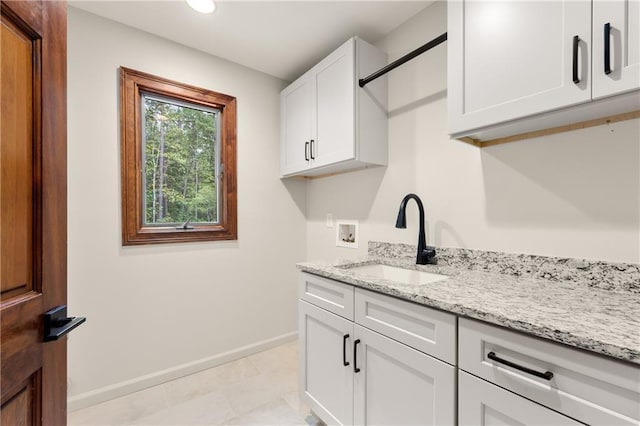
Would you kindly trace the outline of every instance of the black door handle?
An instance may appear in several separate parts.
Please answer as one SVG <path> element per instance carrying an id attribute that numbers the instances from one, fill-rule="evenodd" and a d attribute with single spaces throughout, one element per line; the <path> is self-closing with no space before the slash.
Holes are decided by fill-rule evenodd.
<path id="1" fill-rule="evenodd" d="M 61 305 L 49 311 L 44 314 L 44 342 L 55 341 L 62 337 L 86 321 L 86 317 L 67 317 L 67 309 L 66 305 Z"/>
<path id="2" fill-rule="evenodd" d="M 578 74 L 578 51 L 580 39 L 578 35 L 575 35 L 573 38 L 572 62 L 572 75 L 574 84 L 578 84 L 580 81 Z"/>
<path id="3" fill-rule="evenodd" d="M 527 373 L 547 380 L 551 380 L 554 376 L 553 372 L 547 371 L 543 373 L 514 363 L 510 361 L 500 358 L 492 351 L 487 354 L 488 358 L 497 362 Z"/>
<path id="4" fill-rule="evenodd" d="M 612 72 L 611 68 L 610 57 L 610 44 L 611 26 L 609 22 L 604 25 L 604 73 L 608 75 Z"/>
<path id="5" fill-rule="evenodd" d="M 312 138 L 310 141 L 310 155 L 311 159 L 315 159 L 314 152 L 314 141 Z"/>
<path id="6" fill-rule="evenodd" d="M 356 373 L 360 372 L 360 368 L 357 367 L 357 346 L 360 342 L 360 339 L 356 339 L 354 342 L 354 346 L 353 350 L 354 354 L 353 356 L 354 362 L 354 372 Z"/>
<path id="7" fill-rule="evenodd" d="M 309 153 L 308 155 L 309 147 L 309 143 L 307 140 L 305 143 L 305 161 L 309 161 Z"/>
<path id="8" fill-rule="evenodd" d="M 349 334 L 345 334 L 343 337 L 343 366 L 349 366 L 350 364 L 346 359 L 346 342 L 350 336 Z"/>

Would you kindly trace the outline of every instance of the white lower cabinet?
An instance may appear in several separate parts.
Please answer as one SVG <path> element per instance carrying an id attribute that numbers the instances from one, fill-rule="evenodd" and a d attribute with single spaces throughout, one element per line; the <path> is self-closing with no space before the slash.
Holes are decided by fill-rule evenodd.
<path id="1" fill-rule="evenodd" d="M 353 323 L 339 316 L 300 300 L 299 305 L 300 336 L 299 367 L 299 388 L 301 396 L 313 409 L 316 414 L 327 424 L 353 424 L 353 372 L 349 365 L 351 360 L 352 352 L 350 348 L 353 341 Z M 343 348 L 346 359 L 342 360 Z"/>
<path id="2" fill-rule="evenodd" d="M 455 367 L 356 324 L 356 341 L 361 341 L 356 346 L 354 364 L 359 370 L 354 376 L 354 424 L 362 425 L 453 425 L 455 420 Z"/>
<path id="3" fill-rule="evenodd" d="M 459 411 L 458 421 L 460 426 L 497 425 L 552 425 L 557 426 L 582 424 L 567 417 L 483 380 L 460 370 L 458 381 L 459 395 L 458 393 Z"/>
<path id="4" fill-rule="evenodd" d="M 299 302 L 299 316 L 300 348 L 299 355 L 300 371 L 299 388 L 301 397 L 325 423 L 343 425 L 453 425 L 455 421 L 455 367 L 411 347 L 399 341 L 392 339 L 352 321 L 352 310 L 338 309 L 340 315 L 329 311 L 332 305 L 322 308 L 302 299 Z M 309 289 L 309 283 L 314 282 L 314 294 L 341 294 L 338 300 L 344 300 L 343 295 L 353 291 L 353 287 L 338 282 L 319 280 L 307 274 L 302 274 L 301 288 Z M 399 316 L 390 310 L 386 318 L 389 327 L 395 325 L 402 332 L 402 326 L 396 322 Z M 363 294 L 355 291 L 354 303 L 358 305 Z M 416 321 L 407 316 L 402 318 L 406 326 Z M 394 305 L 410 303 L 387 297 Z M 421 317 L 421 325 L 429 323 L 429 318 Z M 303 297 L 310 292 L 306 290 L 300 293 Z M 433 311 L 425 307 L 424 312 Z M 455 322 L 455 317 L 451 314 L 451 320 Z"/>
<path id="5" fill-rule="evenodd" d="M 522 424 L 557 424 L 539 421 L 536 413 L 541 409 L 553 413 L 558 412 L 589 425 L 640 425 L 640 367 L 593 354 L 470 319 L 460 318 L 458 324 L 459 347 L 458 366 L 460 370 L 459 393 L 459 412 L 462 425 L 463 412 L 477 409 L 478 400 L 484 402 L 486 386 L 481 389 L 476 385 L 470 390 L 463 381 L 463 370 L 482 380 L 488 385 L 506 389 L 505 394 L 526 401 L 534 401 L 537 408 L 521 412 Z"/>
<path id="6" fill-rule="evenodd" d="M 637 365 L 594 354 L 478 321 L 465 318 L 307 273 L 302 273 L 300 283 L 299 317 L 300 345 L 300 396 L 326 424 L 354 425 L 603 425 L 640 426 L 640 369 Z"/>

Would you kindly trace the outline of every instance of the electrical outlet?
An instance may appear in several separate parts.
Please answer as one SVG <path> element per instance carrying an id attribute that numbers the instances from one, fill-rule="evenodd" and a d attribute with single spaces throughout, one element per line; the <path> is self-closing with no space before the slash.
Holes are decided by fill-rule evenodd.
<path id="1" fill-rule="evenodd" d="M 334 224 L 333 217 L 332 213 L 327 213 L 326 218 L 326 227 L 331 228 L 333 228 Z"/>

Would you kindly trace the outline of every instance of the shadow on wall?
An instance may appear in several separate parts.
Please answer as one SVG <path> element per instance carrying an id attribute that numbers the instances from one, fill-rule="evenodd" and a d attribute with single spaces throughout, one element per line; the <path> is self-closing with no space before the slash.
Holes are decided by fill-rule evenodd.
<path id="1" fill-rule="evenodd" d="M 453 247 L 457 247 L 464 248 L 468 247 L 461 235 L 457 232 L 455 228 L 450 225 L 446 222 L 440 220 L 435 222 L 433 228 L 434 232 L 433 239 L 433 244 L 437 247 L 442 247 L 443 235 L 446 235 L 448 241 L 454 241 L 454 244 L 448 243 L 448 246 Z"/>
<path id="2" fill-rule="evenodd" d="M 446 98 L 447 96 L 447 90 L 442 90 L 411 102 L 407 104 L 393 109 L 388 111 L 387 116 L 390 118 L 397 116 L 424 106 Z"/>
<path id="3" fill-rule="evenodd" d="M 604 126 L 481 149 L 481 155 L 486 203 L 485 208 L 488 222 L 497 227 L 531 227 L 591 229 L 596 225 L 605 229 L 638 229 L 640 221 L 640 132 L 637 119 Z"/>
<path id="4" fill-rule="evenodd" d="M 372 168 L 345 173 L 334 176 L 307 181 L 308 189 L 313 192 L 313 196 L 308 201 L 306 219 L 312 221 L 324 221 L 327 212 L 331 212 L 336 219 L 348 219 L 367 220 L 369 216 L 387 169 L 386 167 L 372 167 Z"/>
<path id="5" fill-rule="evenodd" d="M 281 181 L 284 186 L 289 193 L 292 199 L 303 216 L 306 216 L 306 181 L 303 179 L 290 179 L 281 179 Z"/>

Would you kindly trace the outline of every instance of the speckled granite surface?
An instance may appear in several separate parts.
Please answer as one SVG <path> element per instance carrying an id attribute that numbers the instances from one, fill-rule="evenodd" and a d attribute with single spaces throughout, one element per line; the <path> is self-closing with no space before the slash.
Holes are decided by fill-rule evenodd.
<path id="1" fill-rule="evenodd" d="M 638 280 L 638 265 L 623 264 L 616 273 L 608 263 L 484 252 L 466 250 L 455 254 L 456 249 L 438 249 L 438 265 L 415 265 L 415 246 L 370 243 L 368 257 L 357 260 L 340 260 L 333 262 L 307 262 L 297 264 L 300 270 L 468 317 L 478 319 L 579 348 L 640 364 L 640 284 Z M 446 280 L 429 284 L 409 285 L 360 274 L 349 269 L 353 267 L 373 263 L 378 263 L 416 269 L 450 276 Z"/>
<path id="2" fill-rule="evenodd" d="M 450 248 L 437 248 L 437 265 L 525 277 L 540 278 L 556 282 L 572 282 L 606 290 L 619 290 L 640 293 L 640 264 L 616 263 L 568 258 L 563 258 L 462 249 Z M 415 259 L 416 253 L 416 246 L 373 241 L 368 243 L 368 252 L 370 256 L 410 259 Z"/>

